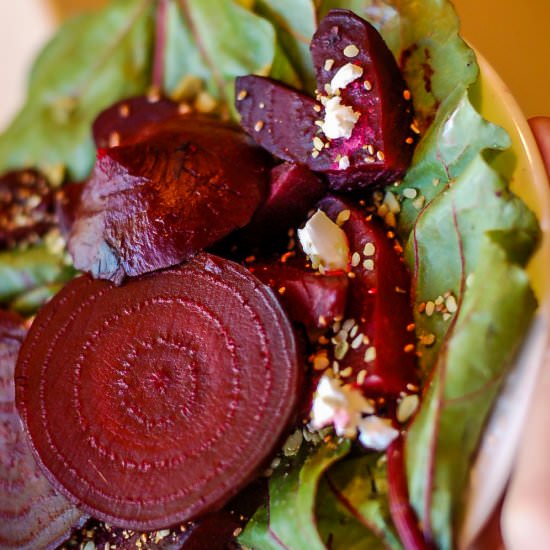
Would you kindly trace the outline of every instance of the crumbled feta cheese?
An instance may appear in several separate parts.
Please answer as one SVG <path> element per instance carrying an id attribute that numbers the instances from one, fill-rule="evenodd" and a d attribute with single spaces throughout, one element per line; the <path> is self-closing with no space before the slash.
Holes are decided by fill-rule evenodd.
<path id="1" fill-rule="evenodd" d="M 363 69 L 359 66 L 351 63 L 347 63 L 340 68 L 333 77 L 330 84 L 331 90 L 334 95 L 338 89 L 345 89 L 349 84 L 360 78 L 363 74 Z"/>
<path id="2" fill-rule="evenodd" d="M 385 450 L 390 444 L 400 433 L 392 427 L 390 421 L 376 416 L 368 416 L 360 421 L 358 425 L 359 433 L 359 440 L 364 447 L 379 451 Z"/>
<path id="3" fill-rule="evenodd" d="M 329 99 L 325 102 L 325 117 L 321 127 L 327 138 L 331 139 L 346 138 L 350 138 L 354 127 L 361 114 L 354 112 L 351 106 L 341 105 L 341 97 L 336 96 Z"/>
<path id="4" fill-rule="evenodd" d="M 315 395 L 311 411 L 311 424 L 313 428 L 320 429 L 326 426 L 333 425 L 337 435 L 352 438 L 356 437 L 359 423 L 363 420 L 362 415 L 374 413 L 373 407 L 360 391 L 350 386 L 343 386 L 339 380 L 323 375 L 320 380 Z"/>
<path id="5" fill-rule="evenodd" d="M 309 256 L 313 267 L 323 272 L 334 270 L 346 270 L 350 259 L 350 252 L 347 238 L 343 230 L 336 224 L 322 211 L 318 210 L 308 221 L 303 228 L 298 230 L 298 237 L 305 254 Z"/>
<path id="6" fill-rule="evenodd" d="M 339 170 L 345 170 L 349 168 L 350 166 L 350 161 L 348 156 L 346 154 L 339 159 L 338 166 Z"/>

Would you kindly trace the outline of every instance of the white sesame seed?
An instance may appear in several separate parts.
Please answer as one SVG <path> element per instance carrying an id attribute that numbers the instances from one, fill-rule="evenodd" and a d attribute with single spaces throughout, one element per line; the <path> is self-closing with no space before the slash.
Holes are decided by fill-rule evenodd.
<path id="1" fill-rule="evenodd" d="M 363 267 L 368 271 L 372 271 L 374 268 L 374 262 L 372 259 L 368 259 L 363 262 Z"/>
<path id="2" fill-rule="evenodd" d="M 317 158 L 319 155 L 319 151 L 315 150 L 313 151 L 312 151 L 311 155 L 313 158 Z"/>
<path id="3" fill-rule="evenodd" d="M 364 361 L 367 362 L 371 362 L 375 360 L 376 358 L 376 348 L 372 346 L 370 346 L 366 351 L 364 355 Z"/>
<path id="4" fill-rule="evenodd" d="M 255 131 L 258 132 L 262 130 L 264 126 L 264 122 L 260 120 L 255 123 L 254 128 Z"/>
<path id="5" fill-rule="evenodd" d="M 414 207 L 418 210 L 420 210 L 424 205 L 425 201 L 425 197 L 421 195 L 416 199 L 412 203 Z"/>
<path id="6" fill-rule="evenodd" d="M 447 321 L 451 319 L 452 315 L 450 313 L 446 312 L 442 314 L 444 315 L 442 316 L 444 321 Z"/>
<path id="7" fill-rule="evenodd" d="M 350 338 L 354 338 L 358 332 L 359 328 L 358 324 L 354 325 L 349 334 Z"/>
<path id="8" fill-rule="evenodd" d="M 455 297 L 451 294 L 450 296 L 446 298 L 445 303 L 446 308 L 448 312 L 453 313 L 457 311 L 458 307 Z"/>
<path id="9" fill-rule="evenodd" d="M 371 91 L 372 89 L 372 85 L 370 81 L 369 80 L 365 80 L 363 86 L 364 84 L 364 88 L 368 91 Z"/>
<path id="10" fill-rule="evenodd" d="M 367 242 L 369 243 L 366 243 L 363 249 L 363 254 L 366 256 L 370 256 L 374 255 L 375 251 L 375 245 L 371 242 Z"/>
<path id="11" fill-rule="evenodd" d="M 432 316 L 435 310 L 435 304 L 433 301 L 430 301 L 426 302 L 425 312 L 428 317 Z"/>
<path id="12" fill-rule="evenodd" d="M 356 45 L 352 44 L 348 44 L 344 49 L 343 52 L 346 57 L 351 58 L 355 57 L 359 54 L 359 50 Z"/>
<path id="13" fill-rule="evenodd" d="M 326 59 L 324 65 L 324 70 L 326 71 L 330 71 L 332 68 L 334 64 L 334 59 L 329 59 Z"/>
<path id="14" fill-rule="evenodd" d="M 377 157 L 379 161 L 384 161 L 385 157 L 383 151 L 378 151 L 376 154 Z"/>
<path id="15" fill-rule="evenodd" d="M 351 346 L 352 349 L 358 349 L 363 343 L 363 336 L 362 334 L 358 334 L 352 341 Z"/>
<path id="16" fill-rule="evenodd" d="M 412 199 L 411 200 L 416 198 L 418 193 L 416 189 L 412 188 L 405 188 L 403 191 L 403 196 L 408 199 Z"/>
<path id="17" fill-rule="evenodd" d="M 317 136 L 316 135 L 313 139 L 313 145 L 316 150 L 321 151 L 323 148 L 324 144 L 322 140 Z"/>
<path id="18" fill-rule="evenodd" d="M 340 372 L 340 376 L 344 377 L 348 377 L 352 375 L 353 374 L 353 370 L 351 366 L 348 366 Z"/>
<path id="19" fill-rule="evenodd" d="M 401 423 L 406 422 L 416 411 L 419 405 L 419 400 L 418 395 L 406 395 L 399 403 L 397 410 L 397 420 Z"/>
<path id="20" fill-rule="evenodd" d="M 345 209 L 345 210 L 340 211 L 336 219 L 336 224 L 339 226 L 343 225 L 345 222 L 349 220 L 351 215 L 351 211 L 349 209 Z"/>
<path id="21" fill-rule="evenodd" d="M 444 303 L 445 299 L 443 296 L 438 296 L 434 301 L 434 302 L 436 305 L 440 305 Z"/>
<path id="22" fill-rule="evenodd" d="M 343 324 L 342 329 L 344 331 L 347 333 L 348 332 L 355 326 L 355 320 L 350 318 L 351 319 L 346 319 Z"/>
<path id="23" fill-rule="evenodd" d="M 364 382 L 367 375 L 367 371 L 363 369 L 363 370 L 360 371 L 357 376 L 357 383 L 358 385 L 362 385 Z"/>
<path id="24" fill-rule="evenodd" d="M 240 91 L 237 96 L 237 100 L 240 101 L 244 100 L 247 96 L 248 94 L 247 90 L 244 89 Z"/>

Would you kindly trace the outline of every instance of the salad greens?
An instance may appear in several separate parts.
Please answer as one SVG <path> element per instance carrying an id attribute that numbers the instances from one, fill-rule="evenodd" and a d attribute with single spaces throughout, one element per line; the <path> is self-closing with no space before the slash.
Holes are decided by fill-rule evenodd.
<path id="1" fill-rule="evenodd" d="M 458 36 L 459 22 L 452 5 L 446 0 L 265 0 L 238 2 L 230 0 L 168 0 L 165 25 L 159 24 L 156 0 L 114 0 L 104 11 L 68 22 L 40 55 L 32 71 L 26 104 L 0 140 L 0 170 L 32 164 L 44 169 L 64 165 L 71 180 L 85 179 L 93 164 L 95 155 L 90 130 L 93 119 L 104 107 L 124 97 L 149 91 L 159 33 L 163 33 L 162 72 L 165 91 L 175 94 L 185 77 L 200 77 L 209 93 L 233 115 L 233 77 L 250 73 L 269 75 L 312 92 L 314 77 L 308 47 L 318 19 L 334 6 L 351 9 L 377 26 L 400 64 L 412 94 L 420 137 L 412 165 L 401 185 L 389 187 L 402 204 L 397 230 L 405 246 L 406 258 L 413 274 L 417 332 L 422 353 L 420 363 L 426 385 L 421 409 L 412 422 L 404 445 L 411 503 L 426 533 L 442 548 L 453 548 L 453 531 L 459 521 L 468 469 L 494 398 L 528 327 L 536 303 L 523 268 L 537 243 L 539 230 L 534 215 L 509 191 L 507 182 L 491 167 L 488 152 L 506 149 L 511 143 L 504 130 L 483 119 L 470 102 L 469 91 L 479 75 L 474 53 Z M 401 547 L 390 520 L 386 495 L 386 470 L 378 455 L 358 455 L 347 441 L 308 448 L 305 443 L 297 457 L 283 461 L 270 479 L 268 504 L 259 509 L 239 539 L 247 547 L 273 549 L 326 548 L 350 548 Z M 24 251 L 9 251 L 0 253 L 0 297 L 1 301 L 39 296 L 69 276 L 61 258 L 39 245 Z"/>

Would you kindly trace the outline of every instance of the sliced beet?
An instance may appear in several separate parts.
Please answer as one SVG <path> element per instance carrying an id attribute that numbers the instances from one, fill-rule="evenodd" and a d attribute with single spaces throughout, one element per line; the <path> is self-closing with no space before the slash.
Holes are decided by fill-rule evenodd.
<path id="1" fill-rule="evenodd" d="M 370 185 L 388 183 L 401 178 L 410 164 L 415 141 L 412 129 L 413 115 L 410 96 L 393 55 L 376 29 L 366 21 L 348 10 L 332 10 L 321 22 L 311 42 L 311 50 L 318 81 L 317 101 L 307 95 L 264 77 L 253 76 L 239 77 L 236 82 L 236 106 L 241 116 L 241 125 L 257 142 L 273 154 L 284 160 L 305 164 L 313 170 L 326 173 L 332 188 L 336 190 L 351 191 Z M 351 116 L 358 119 L 349 128 L 349 135 L 339 137 L 326 129 L 325 124 L 332 114 L 338 117 Z M 336 90 L 332 86 L 336 74 L 350 66 L 357 77 L 350 81 L 338 77 L 339 82 L 348 84 Z"/>
<path id="2" fill-rule="evenodd" d="M 332 189 L 350 190 L 372 184 L 395 181 L 401 178 L 410 164 L 414 147 L 414 134 L 410 128 L 413 121 L 412 101 L 396 61 L 380 34 L 370 23 L 348 10 L 337 9 L 331 11 L 321 22 L 312 40 L 310 48 L 318 82 L 318 89 L 323 93 L 339 70 L 349 63 L 362 69 L 362 75 L 339 91 L 342 103 L 361 114 L 349 139 L 341 138 L 331 140 L 328 152 L 334 164 L 328 175 Z M 349 162 L 349 168 L 339 171 L 336 159 L 346 157 Z"/>
<path id="3" fill-rule="evenodd" d="M 53 195 L 51 187 L 44 176 L 35 170 L 26 169 L 9 172 L 0 177 L 0 248 L 10 248 L 27 241 L 31 242 L 41 236 L 54 227 L 55 221 L 53 210 Z"/>
<path id="4" fill-rule="evenodd" d="M 287 262 L 275 261 L 268 263 L 255 263 L 251 270 L 260 280 L 272 288 L 277 294 L 285 310 L 293 322 L 301 324 L 308 328 L 325 328 L 336 319 L 344 317 L 347 302 L 348 280 L 347 275 L 322 275 L 318 272 L 306 268 L 303 261 L 298 260 Z"/>
<path id="5" fill-rule="evenodd" d="M 14 403 L 15 392 L 13 375 L 18 352 L 26 332 L 22 320 L 14 314 L 0 311 L 0 506 L 0 548 L 14 548 L 32 550 L 39 548 L 52 548 L 66 539 L 74 526 L 81 524 L 84 520 L 83 514 L 52 488 L 37 466 L 31 452 Z"/>
<path id="6" fill-rule="evenodd" d="M 83 189 L 84 189 L 84 182 L 66 183 L 55 195 L 55 212 L 59 229 L 64 238 L 68 238 L 78 210 Z"/>
<path id="7" fill-rule="evenodd" d="M 311 170 L 304 165 L 285 162 L 271 169 L 268 195 L 265 201 L 255 214 L 251 222 L 246 229 L 246 235 L 254 235 L 257 239 L 276 235 L 301 224 L 309 211 L 326 193 L 326 186 Z"/>
<path id="8" fill-rule="evenodd" d="M 342 211 L 349 211 L 349 219 L 341 226 L 348 238 L 352 257 L 352 272 L 354 276 L 349 283 L 348 303 L 345 319 L 353 320 L 357 328 L 348 327 L 346 338 L 335 355 L 342 369 L 351 365 L 353 373 L 349 379 L 361 381 L 360 385 L 368 396 L 384 396 L 397 397 L 402 392 L 412 393 L 412 387 L 418 385 L 418 375 L 415 351 L 415 337 L 412 304 L 410 296 L 411 280 L 393 233 L 387 231 L 381 222 L 358 206 L 334 196 L 328 196 L 317 205 L 334 221 Z M 364 369 L 365 375 L 359 375 Z"/>
<path id="9" fill-rule="evenodd" d="M 146 126 L 153 123 L 158 123 L 175 116 L 179 113 L 181 106 L 167 98 L 148 96 L 136 96 L 119 101 L 101 112 L 93 123 L 92 130 L 94 140 L 97 148 L 108 148 L 114 146 L 123 145 L 133 141 L 138 137 L 141 130 Z"/>
<path id="10" fill-rule="evenodd" d="M 37 314 L 17 363 L 17 403 L 36 453 L 53 485 L 94 516 L 117 526 L 135 529 L 159 529 L 216 510 L 256 475 L 274 449 L 287 426 L 297 402 L 299 372 L 295 338 L 292 328 L 273 293 L 241 266 L 208 254 L 201 254 L 183 266 L 133 279 L 120 287 L 84 276 L 74 280 Z"/>
<path id="11" fill-rule="evenodd" d="M 235 230 L 247 224 L 264 197 L 271 160 L 261 149 L 251 144 L 245 134 L 232 124 L 200 116 L 179 116 L 146 128 L 139 143 L 100 151 L 92 177 L 86 184 L 69 240 L 69 248 L 76 268 L 91 273 L 94 277 L 108 279 L 118 283 L 126 276 L 135 276 L 182 262 Z"/>

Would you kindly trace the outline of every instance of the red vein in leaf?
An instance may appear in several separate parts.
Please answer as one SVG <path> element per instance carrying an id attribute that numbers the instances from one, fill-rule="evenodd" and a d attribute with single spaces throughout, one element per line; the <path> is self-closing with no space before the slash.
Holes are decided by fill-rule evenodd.
<path id="1" fill-rule="evenodd" d="M 271 526 L 271 517 L 270 504 L 271 500 L 269 496 L 266 503 L 266 507 L 268 526 L 268 533 L 271 538 L 280 546 L 282 550 L 290 550 L 272 529 Z"/>
<path id="2" fill-rule="evenodd" d="M 372 532 L 383 541 L 386 547 L 390 548 L 390 545 L 384 532 L 375 524 L 367 520 L 344 494 L 339 490 L 329 473 L 325 473 L 325 478 L 331 491 L 339 502 L 345 507 L 347 511 L 365 527 Z"/>
<path id="3" fill-rule="evenodd" d="M 188 6 L 187 0 L 180 0 L 179 3 L 183 18 L 189 27 L 201 56 L 211 71 L 215 83 L 218 89 L 221 100 L 225 103 L 227 103 L 227 96 L 225 92 L 225 86 L 223 76 L 219 71 L 215 62 L 211 59 L 206 47 L 200 34 L 197 29 L 192 17 L 191 12 Z"/>
<path id="4" fill-rule="evenodd" d="M 115 35 L 110 47 L 104 52 L 104 54 L 97 58 L 96 62 L 91 66 L 88 74 L 90 79 L 95 79 L 102 66 L 108 61 L 110 60 L 114 52 L 122 41 L 128 35 L 147 7 L 151 5 L 154 0 L 143 0 L 136 8 L 135 12 L 129 17 L 126 25 Z M 75 88 L 75 90 L 71 93 L 67 95 L 72 98 L 77 98 L 83 94 L 88 88 L 88 78 L 85 78 L 83 82 Z"/>
<path id="5" fill-rule="evenodd" d="M 451 333 L 452 334 L 462 306 L 465 287 L 465 258 L 462 237 L 460 231 L 457 213 L 453 200 L 451 205 L 453 221 L 453 225 L 456 234 L 461 268 L 460 273 L 459 293 L 457 303 L 457 310 L 451 321 L 442 346 L 439 355 L 441 362 L 438 360 L 434 369 L 438 376 L 439 380 L 439 385 L 437 389 L 437 397 L 435 417 L 433 423 L 433 429 L 430 441 L 430 450 L 427 463 L 428 469 L 423 510 L 423 530 L 426 540 L 432 541 L 433 537 L 431 521 L 431 513 L 436 455 L 442 409 L 444 404 L 445 379 L 447 367 L 447 353 Z"/>
<path id="6" fill-rule="evenodd" d="M 155 21 L 155 42 L 153 62 L 152 83 L 153 87 L 158 90 L 162 90 L 164 86 L 164 73 L 165 63 L 166 41 L 166 33 L 168 10 L 168 0 L 158 0 L 157 5 Z"/>
<path id="7" fill-rule="evenodd" d="M 404 464 L 403 441 L 403 436 L 401 435 L 391 444 L 387 451 L 387 459 L 389 502 L 390 510 L 393 521 L 404 547 L 408 550 L 424 550 L 430 548 L 423 536 L 415 513 L 410 503 Z"/>

